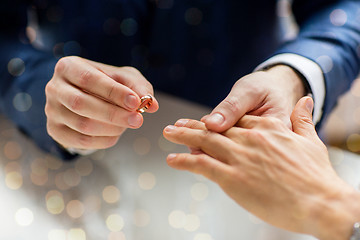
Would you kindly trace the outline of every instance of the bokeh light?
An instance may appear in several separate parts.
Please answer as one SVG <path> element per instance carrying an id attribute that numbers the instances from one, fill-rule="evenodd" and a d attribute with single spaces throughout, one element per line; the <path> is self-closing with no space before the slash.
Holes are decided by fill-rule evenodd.
<path id="1" fill-rule="evenodd" d="M 32 224 L 34 220 L 34 216 L 32 211 L 30 209 L 26 208 L 20 208 L 15 214 L 15 219 L 18 225 L 23 226 L 28 226 Z"/>
<path id="2" fill-rule="evenodd" d="M 23 74 L 25 70 L 25 65 L 24 61 L 20 58 L 14 58 L 10 60 L 7 67 L 8 67 L 8 71 L 11 75 L 15 76 L 19 76 Z"/>
<path id="3" fill-rule="evenodd" d="M 120 27 L 122 33 L 126 36 L 131 36 L 135 35 L 138 29 L 138 23 L 132 18 L 127 18 L 122 21 Z"/>
<path id="4" fill-rule="evenodd" d="M 91 174 L 93 170 L 93 164 L 91 160 L 86 158 L 82 158 L 84 159 L 78 159 L 75 165 L 75 169 L 78 174 L 83 177 L 83 176 L 87 176 Z"/>
<path id="5" fill-rule="evenodd" d="M 213 240 L 212 236 L 210 234 L 204 233 L 199 233 L 195 235 L 194 240 Z"/>
<path id="6" fill-rule="evenodd" d="M 18 159 L 22 156 L 22 152 L 23 152 L 21 147 L 17 142 L 13 141 L 8 141 L 4 146 L 4 154 L 6 158 L 10 160 L 14 160 Z"/>
<path id="7" fill-rule="evenodd" d="M 80 228 L 72 228 L 74 229 L 70 229 L 67 235 L 67 240 L 86 240 L 86 235 L 84 230 Z"/>
<path id="8" fill-rule="evenodd" d="M 186 215 L 183 211 L 177 210 L 175 210 L 171 212 L 168 217 L 169 225 L 172 227 L 177 229 L 182 228 L 185 226 L 186 222 Z"/>
<path id="9" fill-rule="evenodd" d="M 186 10 L 185 15 L 185 21 L 190 25 L 198 25 L 202 22 L 203 16 L 203 15 L 202 11 L 197 8 L 190 8 Z"/>
<path id="10" fill-rule="evenodd" d="M 13 99 L 13 105 L 16 110 L 20 112 L 25 112 L 29 110 L 31 108 L 32 104 L 32 98 L 29 94 L 24 92 L 20 92 L 15 95 Z"/>
<path id="11" fill-rule="evenodd" d="M 73 218 L 80 218 L 84 213 L 84 206 L 82 202 L 78 200 L 72 200 L 70 201 L 69 201 L 66 207 L 66 211 L 69 216 Z"/>
<path id="12" fill-rule="evenodd" d="M 19 172 L 14 171 L 6 174 L 5 181 L 6 186 L 10 189 L 16 190 L 20 188 L 23 184 L 23 177 L 21 173 Z"/>
<path id="13" fill-rule="evenodd" d="M 342 26 L 346 23 L 347 19 L 347 15 L 345 11 L 341 9 L 336 9 L 332 11 L 330 15 L 330 20 L 333 25 L 338 26 Z"/>
<path id="14" fill-rule="evenodd" d="M 155 175 L 150 172 L 144 172 L 143 174 L 142 172 L 138 178 L 138 183 L 141 189 L 146 190 L 150 190 L 154 188 L 156 184 L 156 179 Z"/>
<path id="15" fill-rule="evenodd" d="M 198 230 L 198 229 L 200 226 L 200 220 L 198 216 L 194 214 L 189 214 L 185 216 L 187 217 L 186 218 L 184 228 L 187 231 L 192 232 Z"/>
<path id="16" fill-rule="evenodd" d="M 55 214 L 59 214 L 64 210 L 65 206 L 63 196 L 61 192 L 54 190 L 50 190 L 46 195 L 46 203 L 47 209 L 50 213 Z"/>
<path id="17" fill-rule="evenodd" d="M 106 224 L 109 230 L 113 232 L 118 232 L 122 230 L 124 226 L 124 221 L 122 217 L 120 215 L 116 214 L 113 214 L 109 216 L 108 217 L 106 220 Z"/>
<path id="18" fill-rule="evenodd" d="M 67 240 L 67 232 L 66 230 L 58 229 L 53 229 L 49 231 L 48 236 L 48 240 Z"/>
<path id="19" fill-rule="evenodd" d="M 120 193 L 119 189 L 115 186 L 106 186 L 103 191 L 102 194 L 104 201 L 111 204 L 111 203 L 115 203 L 119 201 L 121 196 Z"/>

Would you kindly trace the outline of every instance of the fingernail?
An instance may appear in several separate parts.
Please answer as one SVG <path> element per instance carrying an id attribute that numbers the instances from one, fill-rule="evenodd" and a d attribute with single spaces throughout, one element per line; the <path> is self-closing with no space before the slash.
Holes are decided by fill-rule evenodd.
<path id="1" fill-rule="evenodd" d="M 170 132 L 174 130 L 175 128 L 176 130 L 176 126 L 170 125 L 169 125 L 163 130 L 166 132 Z"/>
<path id="2" fill-rule="evenodd" d="M 125 100 L 125 104 L 127 108 L 132 109 L 134 109 L 138 107 L 139 103 L 136 97 L 137 96 L 131 95 L 127 95 L 129 96 L 126 96 Z"/>
<path id="3" fill-rule="evenodd" d="M 175 124 L 176 126 L 181 127 L 185 126 L 189 121 L 188 119 L 179 119 Z"/>
<path id="4" fill-rule="evenodd" d="M 313 109 L 313 103 L 312 98 L 311 100 L 310 98 L 306 100 L 306 107 L 309 113 L 312 113 Z"/>
<path id="5" fill-rule="evenodd" d="M 139 127 L 141 125 L 142 117 L 141 119 L 141 114 L 137 113 L 130 115 L 128 119 L 128 124 L 132 127 Z"/>
<path id="6" fill-rule="evenodd" d="M 173 154 L 169 154 L 167 157 L 167 160 L 172 160 L 176 158 L 177 154 L 171 153 Z"/>
<path id="7" fill-rule="evenodd" d="M 209 121 L 215 124 L 220 125 L 224 122 L 225 119 L 224 118 L 221 114 L 217 113 L 210 115 L 206 120 L 208 123 Z"/>

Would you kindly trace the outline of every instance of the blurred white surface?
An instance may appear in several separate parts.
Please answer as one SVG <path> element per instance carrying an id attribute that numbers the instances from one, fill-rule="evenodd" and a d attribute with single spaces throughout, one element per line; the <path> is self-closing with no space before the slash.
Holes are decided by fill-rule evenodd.
<path id="1" fill-rule="evenodd" d="M 160 103 L 160 110 L 155 114 L 145 114 L 144 126 L 137 130 L 128 130 L 122 137 L 116 146 L 106 151 L 100 151 L 90 156 L 80 158 L 74 162 L 66 163 L 40 152 L 29 140 L 24 137 L 4 118 L 0 118 L 0 197 L 0 239 L 75 240 L 143 240 L 147 239 L 186 240 L 251 240 L 313 239 L 312 237 L 290 233 L 270 226 L 245 211 L 225 195 L 218 186 L 202 177 L 185 172 L 175 170 L 167 166 L 165 159 L 169 152 L 185 152 L 187 148 L 167 142 L 162 136 L 162 131 L 165 126 L 173 123 L 180 118 L 190 118 L 199 119 L 211 110 L 159 93 L 156 97 Z M 337 170 L 346 181 L 358 188 L 360 180 L 360 165 L 359 156 L 333 148 L 329 152 Z"/>

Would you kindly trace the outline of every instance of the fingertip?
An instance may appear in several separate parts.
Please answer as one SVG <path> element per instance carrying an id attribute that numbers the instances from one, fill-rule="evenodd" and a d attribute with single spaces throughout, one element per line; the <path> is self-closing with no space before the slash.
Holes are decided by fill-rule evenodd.
<path id="1" fill-rule="evenodd" d="M 189 121 L 189 119 L 180 119 L 176 121 L 175 126 L 180 127 L 182 127 L 186 125 Z"/>
<path id="2" fill-rule="evenodd" d="M 222 114 L 218 113 L 214 113 L 209 115 L 204 119 L 204 121 L 206 128 L 212 131 L 217 131 L 215 132 L 221 131 L 223 130 L 225 122 L 225 118 Z"/>
<path id="3" fill-rule="evenodd" d="M 206 120 L 210 115 L 208 114 L 204 116 L 200 119 L 201 122 L 205 122 Z"/>
<path id="4" fill-rule="evenodd" d="M 156 113 L 154 112 L 158 111 L 159 107 L 159 103 L 153 95 L 149 94 L 148 95 L 149 97 L 150 95 L 152 99 L 152 103 L 149 107 L 146 112 L 151 113 Z"/>
<path id="5" fill-rule="evenodd" d="M 305 97 L 305 105 L 308 111 L 308 112 L 312 114 L 314 105 L 313 99 L 310 97 Z"/>
<path id="6" fill-rule="evenodd" d="M 130 127 L 131 128 L 136 129 L 141 127 L 143 123 L 143 117 L 140 113 L 136 112 L 135 112 L 131 114 L 128 119 L 128 123 Z"/>
<path id="7" fill-rule="evenodd" d="M 170 125 L 166 126 L 163 130 L 163 136 L 167 139 L 169 140 L 169 134 L 171 134 L 176 128 L 177 127 L 173 125 Z"/>
<path id="8" fill-rule="evenodd" d="M 176 169 L 180 169 L 180 167 L 177 160 L 178 159 L 178 155 L 180 154 L 172 153 L 168 155 L 166 159 L 167 164 L 171 167 Z"/>
<path id="9" fill-rule="evenodd" d="M 167 161 L 170 162 L 176 159 L 177 155 L 176 153 L 172 153 L 167 156 Z"/>

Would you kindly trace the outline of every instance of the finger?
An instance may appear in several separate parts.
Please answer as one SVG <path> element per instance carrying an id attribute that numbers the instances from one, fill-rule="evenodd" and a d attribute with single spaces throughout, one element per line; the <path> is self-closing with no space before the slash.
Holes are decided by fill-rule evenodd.
<path id="1" fill-rule="evenodd" d="M 258 126 L 259 123 L 262 117 L 250 115 L 244 115 L 243 117 L 239 119 L 235 126 L 243 128 L 251 129 L 257 126 Z"/>
<path id="2" fill-rule="evenodd" d="M 57 64 L 55 69 L 55 73 L 59 74 L 72 84 L 83 90 L 92 94 L 100 97 L 106 100 L 131 111 L 135 110 L 140 104 L 140 97 L 133 90 L 109 77 L 109 76 L 95 68 L 91 65 L 87 64 L 87 62 L 80 58 L 72 57 L 68 57 L 66 58 L 62 58 Z"/>
<path id="3" fill-rule="evenodd" d="M 117 67 L 104 64 L 85 59 L 87 62 L 94 67 L 103 72 L 111 78 L 120 83 L 128 87 L 138 94 L 140 98 L 147 95 L 151 95 L 153 99 L 153 103 L 146 112 L 152 113 L 157 111 L 159 107 L 159 103 L 154 96 L 154 91 L 152 86 L 141 73 L 140 71 L 135 68 L 131 67 Z"/>
<path id="4" fill-rule="evenodd" d="M 198 154 L 181 153 L 177 154 L 168 154 L 167 161 L 168 165 L 176 169 L 181 170 L 186 170 L 196 174 L 200 174 L 211 180 L 220 184 L 229 176 L 231 171 L 231 167 L 205 154 Z"/>
<path id="5" fill-rule="evenodd" d="M 126 128 L 117 126 L 112 124 L 109 124 L 92 119 L 78 115 L 72 112 L 65 107 L 60 106 L 58 110 L 57 118 L 53 119 L 55 123 L 61 124 L 61 123 L 78 132 L 86 135 L 93 136 L 120 136 L 124 132 Z"/>
<path id="6" fill-rule="evenodd" d="M 220 134 L 212 132 L 205 130 L 192 129 L 184 127 L 178 127 L 169 125 L 165 128 L 163 133 L 165 138 L 172 142 L 179 144 L 182 144 L 194 149 L 201 149 L 205 153 L 221 161 L 228 163 L 233 159 L 235 152 L 230 150 L 237 147 L 233 141 Z"/>
<path id="7" fill-rule="evenodd" d="M 47 128 L 50 136 L 62 145 L 67 148 L 71 147 L 81 149 L 104 149 L 112 147 L 116 144 L 120 136 L 96 136 L 96 137 L 83 134 L 76 131 L 64 125 L 57 125 L 48 122 Z"/>
<path id="8" fill-rule="evenodd" d="M 239 87 L 241 83 L 238 81 L 234 86 L 229 94 L 218 106 L 214 108 L 210 115 L 204 119 L 207 129 L 217 132 L 222 132 L 226 130 L 235 125 L 239 118 L 241 118 L 244 114 L 253 109 L 257 105 L 259 101 L 263 101 L 259 97 L 252 93 L 250 88 L 243 88 Z"/>
<path id="9" fill-rule="evenodd" d="M 204 123 L 196 120 L 186 119 L 179 119 L 175 124 L 175 126 L 180 127 L 187 127 L 192 129 L 207 130 Z"/>
<path id="10" fill-rule="evenodd" d="M 237 127 L 233 127 L 229 129 L 221 133 L 221 134 L 230 139 L 234 142 L 238 144 L 239 144 L 238 148 L 253 144 L 254 144 L 253 137 L 252 139 L 250 131 L 253 131 L 248 129 Z"/>
<path id="11" fill-rule="evenodd" d="M 291 115 L 291 120 L 294 132 L 302 136 L 312 138 L 318 138 L 312 119 L 313 102 L 312 98 L 308 97 L 304 97 L 299 100 L 294 109 Z"/>
<path id="12" fill-rule="evenodd" d="M 130 112 L 116 105 L 110 103 L 80 90 L 69 85 L 59 85 L 57 90 L 59 96 L 57 100 L 63 105 L 71 111 L 81 116 L 121 127 L 138 128 L 143 124 L 143 118 L 141 114 L 137 112 Z"/>

